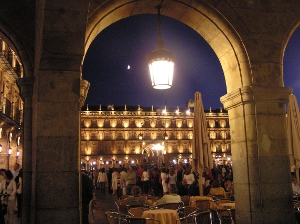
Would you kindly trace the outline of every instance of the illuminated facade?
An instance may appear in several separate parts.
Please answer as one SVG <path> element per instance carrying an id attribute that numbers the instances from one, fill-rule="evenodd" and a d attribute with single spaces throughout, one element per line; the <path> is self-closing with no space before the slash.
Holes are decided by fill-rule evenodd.
<path id="1" fill-rule="evenodd" d="M 22 146 L 21 142 L 22 138 L 23 109 L 23 102 L 21 98 L 19 93 L 19 89 L 16 83 L 18 78 L 22 78 L 23 74 L 22 64 L 12 48 L 4 41 L 0 38 L 0 99 L 0 168 L 8 169 L 12 169 L 15 162 L 18 162 L 22 167 Z"/>
<path id="2" fill-rule="evenodd" d="M 134 106 L 110 106 L 90 107 L 85 107 L 81 112 L 81 160 L 82 168 L 90 169 L 115 166 L 126 164 L 162 164 L 163 162 L 167 164 L 175 164 L 179 162 L 186 163 L 191 162 L 191 156 L 193 144 L 193 107 L 186 110 L 148 107 Z M 216 163 L 222 163 L 226 160 L 231 160 L 230 134 L 227 110 L 226 112 L 221 109 L 215 110 L 211 110 L 205 111 L 207 122 L 207 127 L 212 155 Z"/>

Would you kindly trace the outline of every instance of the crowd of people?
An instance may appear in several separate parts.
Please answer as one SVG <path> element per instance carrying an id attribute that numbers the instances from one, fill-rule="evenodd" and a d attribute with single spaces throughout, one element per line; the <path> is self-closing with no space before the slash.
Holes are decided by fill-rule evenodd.
<path id="1" fill-rule="evenodd" d="M 0 169 L 0 190 L 1 200 L 0 219 L 0 223 L 4 223 L 7 224 L 12 223 L 12 218 L 14 213 L 17 213 L 17 217 L 21 217 L 22 208 L 22 182 L 23 172 L 18 163 L 15 163 L 14 167 L 12 171 L 4 169 Z"/>
<path id="2" fill-rule="evenodd" d="M 216 166 L 211 169 L 206 168 L 204 172 L 200 175 L 192 169 L 191 164 L 182 164 L 167 166 L 163 164 L 159 167 L 155 165 L 151 166 L 146 165 L 128 166 L 121 166 L 107 169 L 103 168 L 88 173 L 87 171 L 82 171 L 84 178 L 81 180 L 87 182 L 86 177 L 89 177 L 89 189 L 82 189 L 86 192 L 90 192 L 88 197 L 83 202 L 83 213 L 85 210 L 84 220 L 88 220 L 87 211 L 88 209 L 92 209 L 92 204 L 98 200 L 92 199 L 92 188 L 99 191 L 103 195 L 108 194 L 115 195 L 115 200 L 123 198 L 125 195 L 131 197 L 126 197 L 127 205 L 138 205 L 142 204 L 147 206 L 147 201 L 144 195 L 152 195 L 160 198 L 156 203 L 156 205 L 167 203 L 181 202 L 181 196 L 187 195 L 190 196 L 195 196 L 200 195 L 199 186 L 199 178 L 202 178 L 204 195 L 225 197 L 225 191 L 233 195 L 233 175 L 231 165 L 220 165 Z M 88 203 L 91 199 L 90 208 Z"/>
<path id="3" fill-rule="evenodd" d="M 133 186 L 139 186 L 144 194 L 148 194 L 150 189 L 153 193 L 153 194 L 160 197 L 170 193 L 170 185 L 176 185 L 178 195 L 184 195 L 195 196 L 199 195 L 199 177 L 204 180 L 203 191 L 208 196 L 210 188 L 216 187 L 217 183 L 223 188 L 225 192 L 232 191 L 233 187 L 233 175 L 231 165 L 220 165 L 216 166 L 211 169 L 206 168 L 200 177 L 198 173 L 194 172 L 190 164 L 181 164 L 169 166 L 168 167 L 163 164 L 162 166 L 148 166 L 144 165 L 136 166 L 121 166 L 117 168 L 110 168 L 106 170 L 102 168 L 89 173 L 90 177 L 93 181 L 94 189 L 100 190 L 101 194 L 109 194 L 116 195 L 118 199 L 123 195 L 130 195 Z"/>

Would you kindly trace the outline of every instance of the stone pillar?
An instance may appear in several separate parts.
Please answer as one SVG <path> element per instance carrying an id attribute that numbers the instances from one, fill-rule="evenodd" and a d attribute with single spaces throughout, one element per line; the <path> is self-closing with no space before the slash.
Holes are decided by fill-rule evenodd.
<path id="1" fill-rule="evenodd" d="M 17 80 L 17 84 L 20 90 L 20 94 L 24 103 L 23 112 L 23 144 L 22 167 L 23 171 L 22 200 L 23 200 L 22 207 L 22 223 L 30 223 L 31 217 L 30 219 L 31 213 L 31 200 L 32 196 L 31 194 L 32 186 L 34 186 L 32 182 L 32 104 L 33 84 L 34 82 L 32 77 L 27 77 L 25 78 L 20 78 Z"/>
<path id="2" fill-rule="evenodd" d="M 80 150 L 79 152 L 80 133 L 80 71 L 45 69 L 36 71 L 35 78 L 32 107 L 33 108 L 32 135 L 33 142 L 32 147 L 32 196 L 31 211 L 34 215 L 34 219 L 31 219 L 31 223 L 41 223 L 45 224 L 49 223 L 80 223 L 81 203 L 80 162 Z"/>
<path id="3" fill-rule="evenodd" d="M 285 223 L 294 223 L 294 217 L 289 160 L 288 154 L 286 136 L 286 104 L 288 100 L 288 96 L 291 92 L 291 88 L 275 87 L 258 87 L 244 87 L 226 95 L 221 98 L 224 108 L 228 110 L 231 136 L 234 182 L 234 186 L 236 206 L 236 223 L 250 224 Z"/>

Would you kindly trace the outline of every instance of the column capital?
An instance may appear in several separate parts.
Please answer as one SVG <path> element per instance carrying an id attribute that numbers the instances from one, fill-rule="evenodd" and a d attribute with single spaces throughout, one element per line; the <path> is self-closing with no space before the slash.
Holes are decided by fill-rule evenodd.
<path id="1" fill-rule="evenodd" d="M 225 109 L 228 110 L 232 109 L 239 106 L 247 104 L 253 104 L 258 102 L 263 103 L 284 103 L 284 104 L 288 102 L 288 96 L 292 93 L 292 89 L 288 87 L 280 87 L 260 86 L 247 86 L 238 89 L 221 97 L 221 99 L 220 99 L 223 104 Z"/>
<path id="2" fill-rule="evenodd" d="M 25 77 L 21 78 L 18 78 L 17 81 L 17 85 L 19 88 L 20 92 L 20 96 L 21 96 L 23 100 L 27 97 L 32 97 L 33 93 L 34 78 L 32 77 Z"/>

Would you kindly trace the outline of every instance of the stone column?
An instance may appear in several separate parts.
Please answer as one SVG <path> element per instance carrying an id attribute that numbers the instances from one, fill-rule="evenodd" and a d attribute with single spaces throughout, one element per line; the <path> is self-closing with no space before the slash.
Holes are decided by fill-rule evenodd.
<path id="1" fill-rule="evenodd" d="M 33 184 L 32 183 L 32 103 L 33 85 L 34 81 L 32 77 L 27 77 L 25 78 L 20 78 L 16 81 L 19 88 L 22 99 L 24 103 L 23 112 L 23 147 L 22 164 L 23 174 L 22 195 L 23 199 L 22 208 L 22 223 L 30 223 L 31 209 L 31 199 L 32 197 L 31 192 Z"/>
<path id="2" fill-rule="evenodd" d="M 224 108 L 228 110 L 231 136 L 234 183 L 234 189 L 236 208 L 236 223 L 241 223 L 246 224 L 251 223 L 255 224 L 268 223 L 294 223 L 294 217 L 293 206 L 290 171 L 286 137 L 286 104 L 288 100 L 288 96 L 291 92 L 291 88 L 275 87 L 258 87 L 253 86 L 241 88 L 222 97 L 220 101 L 224 104 Z"/>
<path id="3" fill-rule="evenodd" d="M 33 99 L 32 105 L 33 111 L 33 119 L 32 123 L 33 127 L 32 162 L 32 169 L 33 175 L 31 212 L 34 213 L 34 219 L 31 219 L 31 223 L 41 223 L 45 224 L 49 223 L 80 223 L 81 198 L 80 169 L 80 152 L 79 150 L 80 136 L 80 71 L 45 69 L 37 72 L 35 76 Z"/>

